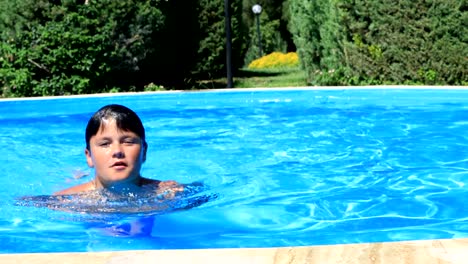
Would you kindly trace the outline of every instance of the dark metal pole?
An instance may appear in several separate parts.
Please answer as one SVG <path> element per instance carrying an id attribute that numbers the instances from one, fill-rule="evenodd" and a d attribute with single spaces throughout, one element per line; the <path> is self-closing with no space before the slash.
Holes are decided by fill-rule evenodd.
<path id="1" fill-rule="evenodd" d="M 232 55 L 232 48 L 231 27 L 231 20 L 230 11 L 229 13 L 230 7 L 229 0 L 225 0 L 225 19 L 226 41 L 226 58 L 227 80 L 227 88 L 233 88 L 232 64 L 231 53 Z"/>
<path id="2" fill-rule="evenodd" d="M 260 14 L 256 14 L 257 20 L 257 29 L 258 39 L 259 53 L 259 57 L 260 57 L 264 56 L 262 54 L 262 44 L 261 37 L 260 24 L 260 20 L 259 18 Z"/>

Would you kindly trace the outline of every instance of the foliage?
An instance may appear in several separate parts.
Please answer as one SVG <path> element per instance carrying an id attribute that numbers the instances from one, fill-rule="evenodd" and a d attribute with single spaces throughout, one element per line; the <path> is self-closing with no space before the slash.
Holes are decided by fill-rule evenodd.
<path id="1" fill-rule="evenodd" d="M 86 93 L 137 91 L 167 89 L 189 89 L 200 78 L 218 79 L 225 73 L 226 41 L 224 4 L 217 0 L 186 1 L 182 0 L 163 1 L 159 0 L 94 0 L 85 5 L 83 0 L 0 0 L 0 77 L 1 97 L 79 94 Z M 350 85 L 389 84 L 466 85 L 468 81 L 468 13 L 467 2 L 458 0 L 406 0 L 396 1 L 372 0 L 231 0 L 232 47 L 233 71 L 259 58 L 256 17 L 250 9 L 256 2 L 263 6 L 260 22 L 263 54 L 296 51 L 302 68 L 306 73 L 308 85 Z"/>
<path id="2" fill-rule="evenodd" d="M 463 24 L 463 17 L 468 18 L 465 4 L 458 0 L 408 1 L 390 2 L 375 1 L 371 3 L 352 1 L 352 5 L 344 5 L 340 8 L 346 12 L 349 25 L 356 25 L 356 21 L 365 21 L 357 26 L 349 26 L 346 45 L 349 56 L 349 64 L 352 65 L 351 74 L 355 76 L 363 76 L 368 79 L 373 79 L 380 83 L 389 82 L 399 84 L 405 83 L 428 84 L 458 84 L 467 78 L 466 71 L 468 67 L 468 43 L 466 39 L 468 32 L 467 26 Z M 362 14 L 357 16 L 352 14 Z"/>
<path id="3" fill-rule="evenodd" d="M 279 30 L 279 20 L 269 20 L 264 11 L 260 16 L 261 23 L 260 30 L 260 37 L 255 26 L 250 28 L 249 36 L 251 41 L 247 51 L 243 62 L 247 65 L 254 60 L 259 58 L 264 54 L 268 54 L 274 52 L 287 52 L 287 47 L 286 42 L 281 37 Z M 262 50 L 260 50 L 259 41 L 261 41 L 261 46 Z"/>
<path id="4" fill-rule="evenodd" d="M 225 6 L 218 1 L 208 0 L 200 0 L 197 7 L 198 21 L 199 26 L 198 47 L 195 67 L 191 71 L 198 76 L 218 76 L 225 73 L 226 69 L 226 42 L 225 19 Z M 231 26 L 232 46 L 232 61 L 234 70 L 242 66 L 242 58 L 245 48 L 245 29 L 241 23 L 242 11 L 241 1 L 230 1 Z"/>
<path id="5" fill-rule="evenodd" d="M 216 78 L 225 74 L 226 64 L 225 20 L 224 5 L 217 0 L 201 0 L 193 1 L 173 0 L 169 1 L 151 0 L 138 1 L 134 0 L 113 1 L 109 0 L 95 0 L 86 5 L 84 0 L 64 0 L 58 1 L 36 0 L 0 0 L 0 32 L 1 36 L 0 65 L 0 87 L 2 87 L 2 97 L 80 94 L 85 93 L 141 91 L 160 86 L 181 89 L 187 89 L 197 78 L 208 77 Z M 251 1 L 243 0 L 231 0 L 230 8 L 232 32 L 232 59 L 234 71 L 244 65 L 246 56 L 250 56 L 249 62 L 255 58 L 254 43 L 249 43 L 247 39 L 256 33 L 252 20 Z M 265 12 L 262 16 L 263 45 L 266 52 L 287 50 L 284 39 L 289 33 L 285 28 L 285 18 L 282 13 L 284 0 L 261 0 Z"/>
<path id="6" fill-rule="evenodd" d="M 283 0 L 243 0 L 243 5 L 244 9 L 243 16 L 243 20 L 249 29 L 248 34 L 248 46 L 244 58 L 244 65 L 247 65 L 254 60 L 266 54 L 273 52 L 282 52 L 295 51 L 295 47 L 292 41 L 291 36 L 287 28 L 288 15 L 284 15 L 284 11 L 283 4 L 287 2 Z M 262 6 L 262 11 L 258 17 L 253 13 L 252 8 L 253 4 L 258 4 Z M 260 49 L 259 38 L 260 38 L 262 51 Z"/>
<path id="7" fill-rule="evenodd" d="M 164 86 L 160 85 L 156 85 L 153 83 L 149 83 L 151 84 L 145 85 L 144 90 L 145 91 L 163 91 L 165 90 Z"/>
<path id="8" fill-rule="evenodd" d="M 89 5 L 78 4 L 74 1 L 66 1 L 62 4 L 52 4 L 47 1 L 39 1 L 35 3 L 28 1 L 17 1 L 19 10 L 11 10 L 12 16 L 23 12 L 34 14 L 30 20 L 12 30 L 3 31 L 0 55 L 0 84 L 3 89 L 2 96 L 26 96 L 59 95 L 104 92 L 116 86 L 129 87 L 124 90 L 131 90 L 137 79 L 140 65 L 153 51 L 153 35 L 164 23 L 162 14 L 155 5 L 155 1 L 103 1 L 94 1 Z M 4 21 L 4 28 L 10 28 Z"/>
<path id="9" fill-rule="evenodd" d="M 468 18 L 466 1 L 448 0 L 387 1 L 379 0 L 370 1 L 354 0 L 318 0 L 314 1 L 304 0 L 289 0 L 291 16 L 290 25 L 303 67 L 307 71 L 310 84 L 321 85 L 332 83 L 336 84 L 447 84 L 452 85 L 467 83 L 468 53 L 467 30 L 466 23 Z"/>
<path id="10" fill-rule="evenodd" d="M 251 62 L 248 67 L 250 69 L 260 69 L 273 68 L 296 67 L 299 65 L 299 59 L 297 53 L 293 52 L 285 53 L 278 52 L 274 52 L 269 54 Z"/>
<path id="11" fill-rule="evenodd" d="M 301 59 L 302 67 L 307 71 L 308 75 L 316 69 L 320 67 L 320 55 L 319 51 L 320 43 L 320 35 L 319 31 L 320 25 L 317 19 L 320 12 L 319 5 L 320 0 L 318 1 L 290 0 L 290 11 L 291 15 L 290 26 L 294 41 L 296 45 L 298 54 Z"/>
<path id="12" fill-rule="evenodd" d="M 274 29 L 275 41 L 280 40 L 277 43 L 281 45 L 270 51 L 264 52 L 267 54 L 273 51 L 280 51 L 284 52 L 295 51 L 296 48 L 292 40 L 292 36 L 288 28 L 289 15 L 288 8 L 288 2 L 285 0 L 243 0 L 243 11 L 242 20 L 245 25 L 249 28 L 249 32 L 256 30 L 256 17 L 252 10 L 253 4 L 260 4 L 263 10 L 260 16 L 261 27 L 273 21 L 275 21 Z M 254 39 L 251 35 L 249 41 L 250 45 L 253 45 L 254 40 L 256 41 L 256 34 Z M 269 29 L 261 28 L 263 34 L 267 35 L 271 33 L 263 33 L 264 31 L 269 32 Z"/>

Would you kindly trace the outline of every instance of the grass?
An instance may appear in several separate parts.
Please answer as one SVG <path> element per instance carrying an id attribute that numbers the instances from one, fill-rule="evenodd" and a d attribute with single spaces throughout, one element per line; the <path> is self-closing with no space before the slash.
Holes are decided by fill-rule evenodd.
<path id="1" fill-rule="evenodd" d="M 307 86 L 306 77 L 305 72 L 298 67 L 290 68 L 263 69 L 262 70 L 256 69 L 248 69 L 246 68 L 238 70 L 233 77 L 233 84 L 234 88 L 254 88 L 289 87 L 294 87 Z M 208 89 L 227 88 L 227 78 L 219 78 L 221 79 L 208 80 L 204 80 L 197 83 L 197 87 L 193 89 Z"/>
<path id="2" fill-rule="evenodd" d="M 234 77 L 234 86 L 237 88 L 249 88 L 272 87 L 289 87 L 306 86 L 306 76 L 305 72 L 298 67 L 293 68 L 271 69 L 256 70 L 246 69 L 241 70 L 238 77 Z"/>

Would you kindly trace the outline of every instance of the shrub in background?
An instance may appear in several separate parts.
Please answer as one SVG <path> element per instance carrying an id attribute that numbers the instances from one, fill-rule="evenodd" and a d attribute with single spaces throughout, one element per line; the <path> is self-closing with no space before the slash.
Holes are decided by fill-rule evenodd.
<path id="1" fill-rule="evenodd" d="M 224 2 L 217 0 L 199 0 L 195 10 L 188 10 L 197 17 L 193 22 L 198 28 L 195 34 L 187 37 L 195 37 L 196 43 L 196 48 L 194 54 L 189 54 L 184 58 L 184 62 L 179 61 L 178 63 L 184 63 L 188 60 L 194 60 L 195 64 L 191 69 L 192 77 L 207 78 L 225 76 L 226 70 L 226 40 Z M 243 54 L 245 53 L 246 45 L 245 41 L 246 29 L 242 23 L 242 1 L 230 1 L 231 27 L 232 49 L 231 51 L 232 67 L 234 71 L 243 66 Z M 182 0 L 184 6 L 186 1 Z"/>
<path id="2" fill-rule="evenodd" d="M 209 76 L 218 77 L 225 74 L 226 64 L 226 54 L 224 5 L 217 0 L 198 0 L 194 1 L 176 0 L 167 1 L 159 0 L 122 0 L 118 1 L 110 0 L 90 1 L 86 6 L 83 0 L 66 0 L 58 1 L 36 0 L 0 0 L 0 31 L 2 48 L 0 52 L 0 85 L 3 89 L 1 96 L 25 96 L 58 95 L 85 93 L 96 93 L 110 91 L 143 91 L 146 85 L 153 83 L 170 88 L 189 89 L 191 81 Z M 246 27 L 241 23 L 243 11 L 241 0 L 231 1 L 232 47 L 232 56 L 233 70 L 243 67 L 246 48 Z"/>
<path id="3" fill-rule="evenodd" d="M 350 75 L 373 80 L 381 84 L 389 83 L 396 84 L 425 84 L 429 85 L 440 84 L 457 85 L 467 80 L 468 56 L 468 29 L 464 23 L 468 18 L 468 6 L 466 1 L 452 0 L 435 0 L 431 1 L 417 0 L 407 0 L 396 2 L 379 0 L 369 2 L 355 1 L 351 6 L 348 0 L 337 6 L 343 14 L 343 20 L 347 34 L 344 43 L 344 48 L 347 52 L 347 62 L 350 66 Z"/>
<path id="4" fill-rule="evenodd" d="M 164 23 L 164 17 L 155 4 L 159 1 L 113 1 L 109 0 L 93 1 L 88 5 L 74 1 L 64 1 L 58 5 L 48 1 L 18 1 L 9 14 L 13 17 L 24 12 L 30 16 L 30 20 L 24 20 L 20 26 L 11 27 L 11 20 L 3 18 L 0 22 L 2 28 L 0 56 L 0 82 L 3 97 L 18 96 L 62 95 L 105 92 L 118 87 L 125 91 L 132 90 L 140 76 L 139 73 L 144 61 L 154 53 L 154 36 Z"/>
<path id="5" fill-rule="evenodd" d="M 245 66 L 249 65 L 252 61 L 272 52 L 279 51 L 284 53 L 297 50 L 296 49 L 287 26 L 289 18 L 288 7 L 288 0 L 242 0 L 243 4 L 243 22 L 249 30 L 247 33 L 247 49 L 243 61 Z M 257 28 L 257 16 L 252 11 L 252 7 L 256 4 L 262 5 L 262 12 L 259 17 L 260 19 L 260 29 L 262 37 L 262 55 L 260 55 L 259 50 Z"/>
<path id="6" fill-rule="evenodd" d="M 435 0 L 431 1 L 419 0 L 386 1 L 382 0 L 367 1 L 348 0 L 289 0 L 290 14 L 290 26 L 302 65 L 308 74 L 309 84 L 320 85 L 332 83 L 336 85 L 384 84 L 441 84 L 456 85 L 468 83 L 468 47 L 466 22 L 468 18 L 468 6 L 466 1 L 452 0 Z"/>
<path id="7" fill-rule="evenodd" d="M 251 62 L 248 66 L 249 69 L 261 69 L 282 68 L 286 68 L 295 67 L 299 66 L 299 59 L 297 53 L 293 52 L 285 53 L 278 52 L 274 52 L 269 54 Z"/>

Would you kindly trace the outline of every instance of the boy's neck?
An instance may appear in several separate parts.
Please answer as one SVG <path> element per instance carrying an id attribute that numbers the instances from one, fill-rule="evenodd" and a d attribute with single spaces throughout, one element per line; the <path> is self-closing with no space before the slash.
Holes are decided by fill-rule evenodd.
<path id="1" fill-rule="evenodd" d="M 104 183 L 100 182 L 96 179 L 93 180 L 95 189 L 106 189 L 112 192 L 132 192 L 136 191 L 140 188 L 142 180 L 142 176 L 138 176 L 138 177 L 134 179 L 110 183 Z"/>

